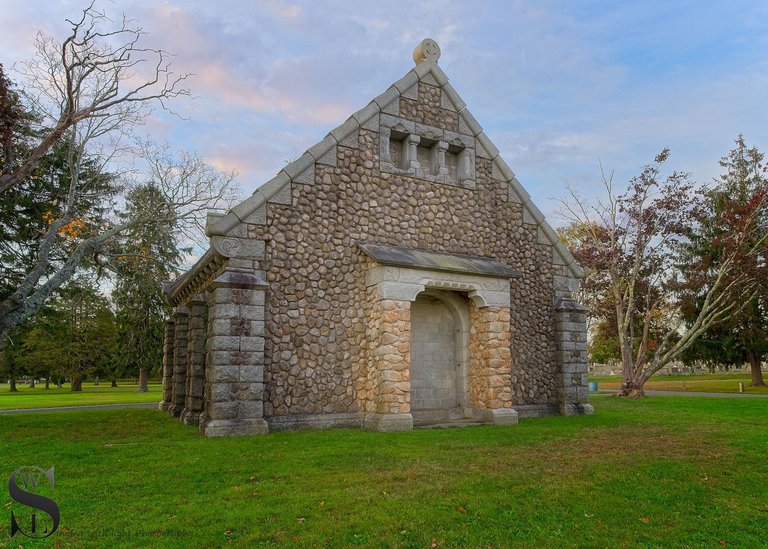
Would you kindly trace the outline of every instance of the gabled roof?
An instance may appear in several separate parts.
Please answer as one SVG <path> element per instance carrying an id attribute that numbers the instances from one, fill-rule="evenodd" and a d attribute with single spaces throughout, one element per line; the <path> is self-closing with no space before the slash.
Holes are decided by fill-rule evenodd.
<path id="1" fill-rule="evenodd" d="M 314 184 L 314 166 L 316 162 L 335 165 L 336 147 L 355 135 L 359 129 L 379 130 L 376 116 L 381 113 L 398 115 L 392 109 L 401 96 L 412 97 L 417 84 L 421 82 L 442 88 L 443 107 L 449 107 L 458 112 L 460 132 L 475 136 L 477 154 L 491 160 L 495 172 L 509 184 L 509 200 L 522 204 L 524 223 L 537 225 L 539 243 L 553 245 L 553 261 L 568 268 L 572 275 L 581 279 L 583 272 L 523 187 L 459 95 L 449 82 L 448 78 L 437 63 L 439 48 L 433 40 L 425 39 L 414 52 L 416 66 L 363 108 L 353 114 L 342 124 L 330 131 L 324 139 L 310 148 L 300 157 L 287 165 L 273 178 L 262 185 L 248 198 L 224 214 L 209 214 L 206 226 L 206 236 L 226 235 L 242 223 L 265 223 L 265 208 L 266 203 L 290 204 L 290 182 Z"/>

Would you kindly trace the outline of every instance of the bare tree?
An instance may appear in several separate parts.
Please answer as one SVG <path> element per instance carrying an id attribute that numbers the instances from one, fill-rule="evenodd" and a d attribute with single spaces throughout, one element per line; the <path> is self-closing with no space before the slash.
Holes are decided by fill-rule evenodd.
<path id="1" fill-rule="evenodd" d="M 621 395 L 626 396 L 642 396 L 644 383 L 662 367 L 679 357 L 706 329 L 736 313 L 740 304 L 748 300 L 755 288 L 755 281 L 749 278 L 752 271 L 743 268 L 751 259 L 745 256 L 745 242 L 754 241 L 757 219 L 767 205 L 764 199 L 756 202 L 748 213 L 734 220 L 723 247 L 724 252 L 718 258 L 686 257 L 679 250 L 697 228 L 697 220 L 701 219 L 701 190 L 697 190 L 686 174 L 674 173 L 666 178 L 660 176 L 661 168 L 670 152 L 665 149 L 641 174 L 630 181 L 629 187 L 623 194 L 614 187 L 612 175 L 603 174 L 602 183 L 606 194 L 594 205 L 570 188 L 570 199 L 561 200 L 560 215 L 581 229 L 573 252 L 588 274 L 601 281 L 605 288 L 601 300 L 608 306 L 606 314 L 614 314 L 618 332 L 623 378 Z M 701 307 L 695 319 L 686 327 L 681 320 L 680 309 L 683 296 L 698 292 Z"/>
<path id="2" fill-rule="evenodd" d="M 227 207 L 237 192 L 233 174 L 222 174 L 207 165 L 197 156 L 186 153 L 175 159 L 167 147 L 141 143 L 138 151 L 150 161 L 143 168 L 143 179 L 153 181 L 172 205 L 172 211 L 152 211 L 151 206 L 130 216 L 120 215 L 121 193 L 131 184 L 112 185 L 99 197 L 101 213 L 97 216 L 82 206 L 94 203 L 93 191 L 83 179 L 85 172 L 104 178 L 126 182 L 128 173 L 116 174 L 115 156 L 121 153 L 133 153 L 126 144 L 133 128 L 142 123 L 156 104 L 170 111 L 167 101 L 190 93 L 183 87 L 188 74 L 177 75 L 170 69 L 168 52 L 140 46 L 144 31 L 132 21 L 124 17 L 116 24 L 91 3 L 71 25 L 72 31 L 63 42 L 38 34 L 35 41 L 37 53 L 32 60 L 15 66 L 22 79 L 22 94 L 40 126 L 22 148 L 4 147 L 4 151 L 24 150 L 23 158 L 12 158 L 5 154 L 0 181 L 0 191 L 36 184 L 35 170 L 53 149 L 64 155 L 67 174 L 62 193 L 57 199 L 56 214 L 47 219 L 34 243 L 35 254 L 0 297 L 0 343 L 12 329 L 37 311 L 78 269 L 89 264 L 109 268 L 122 234 L 132 227 L 172 220 L 182 232 L 191 233 L 209 207 Z"/>
<path id="3" fill-rule="evenodd" d="M 124 18 L 116 25 L 91 3 L 77 20 L 67 20 L 72 26 L 71 34 L 60 44 L 39 32 L 35 40 L 37 53 L 34 59 L 14 66 L 24 81 L 24 93 L 36 113 L 40 115 L 43 130 L 28 155 L 20 159 L 7 158 L 0 179 L 0 193 L 28 177 L 46 153 L 69 132 L 75 131 L 84 134 L 76 141 L 91 142 L 101 137 L 115 141 L 119 135 L 142 123 L 155 103 L 169 110 L 167 100 L 191 94 L 184 86 L 188 74 L 176 74 L 171 70 L 168 53 L 162 50 L 141 47 L 140 40 L 145 33 L 135 22 Z"/>

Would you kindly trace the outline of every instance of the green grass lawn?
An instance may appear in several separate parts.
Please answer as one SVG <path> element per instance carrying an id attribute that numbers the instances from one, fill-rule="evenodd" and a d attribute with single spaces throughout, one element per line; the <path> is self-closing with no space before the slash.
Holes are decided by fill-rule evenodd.
<path id="1" fill-rule="evenodd" d="M 119 387 L 112 388 L 109 381 L 103 381 L 97 386 L 92 383 L 83 383 L 83 391 L 74 393 L 70 391 L 69 383 L 65 383 L 61 389 L 57 389 L 55 384 L 51 384 L 49 389 L 44 389 L 44 384 L 39 384 L 31 390 L 26 384 L 17 385 L 18 392 L 14 393 L 9 392 L 7 384 L 0 385 L 0 410 L 87 405 L 104 404 L 114 404 L 144 402 L 159 402 L 162 398 L 160 384 L 150 384 L 148 393 L 137 393 L 137 383 L 127 382 L 119 382 Z"/>
<path id="2" fill-rule="evenodd" d="M 758 387 L 751 387 L 751 378 L 749 373 L 726 373 L 722 374 L 680 375 L 663 375 L 653 376 L 645 385 L 645 389 L 652 390 L 681 391 L 731 393 L 739 393 L 739 382 L 744 383 L 744 393 L 761 394 L 768 394 L 768 386 Z M 600 389 L 619 389 L 621 385 L 621 375 L 603 375 L 601 376 L 590 376 L 590 381 L 597 381 Z"/>
<path id="3" fill-rule="evenodd" d="M 55 498 L 61 509 L 61 529 L 50 539 L 61 546 L 110 547 L 326 546 L 423 547 L 627 547 L 713 546 L 767 547 L 768 543 L 768 402 L 758 399 L 711 399 L 691 397 L 650 397 L 641 401 L 596 397 L 594 417 L 552 418 L 523 421 L 517 426 L 379 433 L 350 430 L 300 432 L 225 439 L 204 439 L 194 430 L 155 410 L 120 410 L 0 416 L 0 474 L 5 478 L 19 465 L 55 466 Z M 10 509 L 30 514 L 0 490 L 0 544 L 15 547 L 24 540 L 8 538 Z"/>

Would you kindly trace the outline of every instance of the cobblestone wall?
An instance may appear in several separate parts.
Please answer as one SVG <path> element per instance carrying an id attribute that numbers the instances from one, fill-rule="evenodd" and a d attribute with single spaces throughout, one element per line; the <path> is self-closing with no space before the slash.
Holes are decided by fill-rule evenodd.
<path id="1" fill-rule="evenodd" d="M 371 320 L 370 302 L 364 283 L 369 262 L 356 247 L 356 242 L 371 242 L 495 258 L 520 271 L 523 277 L 511 281 L 512 309 L 508 320 L 513 368 L 510 374 L 512 404 L 538 404 L 556 402 L 558 388 L 554 338 L 552 246 L 538 243 L 536 225 L 523 223 L 522 205 L 509 199 L 508 185 L 495 171 L 490 160 L 476 157 L 476 184 L 473 190 L 380 171 L 378 131 L 360 130 L 356 137 L 337 147 L 336 166 L 315 164 L 314 184 L 293 183 L 290 205 L 268 204 L 266 225 L 249 225 L 249 237 L 267 240 L 266 258 L 261 265 L 270 284 L 267 307 L 265 362 L 265 415 L 328 413 L 366 410 L 369 401 L 365 388 L 356 390 L 354 379 L 361 364 L 367 364 L 366 331 Z M 457 115 L 442 107 L 441 88 L 420 83 L 417 100 L 400 98 L 402 114 L 455 132 Z"/>

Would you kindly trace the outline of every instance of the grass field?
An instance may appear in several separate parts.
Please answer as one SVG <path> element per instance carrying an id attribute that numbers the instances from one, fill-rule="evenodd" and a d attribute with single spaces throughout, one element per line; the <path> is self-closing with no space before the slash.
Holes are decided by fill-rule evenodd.
<path id="1" fill-rule="evenodd" d="M 761 394 L 768 394 L 768 386 L 758 387 L 750 387 L 751 379 L 749 373 L 726 373 L 724 374 L 682 375 L 672 376 L 653 376 L 645 385 L 645 389 L 652 390 L 733 393 L 739 393 L 739 382 L 744 383 L 744 393 Z M 619 389 L 621 385 L 621 376 L 615 375 L 606 375 L 604 376 L 590 376 L 590 381 L 597 381 L 600 389 Z"/>
<path id="2" fill-rule="evenodd" d="M 120 410 L 0 416 L 0 473 L 4 478 L 19 465 L 56 466 L 55 498 L 61 509 L 61 528 L 48 541 L 62 546 L 95 547 L 341 546 L 410 547 L 649 547 L 719 546 L 764 547 L 768 544 L 768 402 L 761 399 L 711 399 L 691 397 L 651 397 L 640 401 L 598 396 L 595 417 L 560 417 L 523 421 L 518 426 L 416 431 L 390 434 L 348 430 L 290 433 L 227 439 L 203 439 L 196 430 L 154 410 Z M 22 516 L 30 510 L 10 501 L 5 490 L 0 491 L 0 546 L 16 547 L 22 540 L 8 538 L 10 508 Z"/>
<path id="3" fill-rule="evenodd" d="M 55 384 L 51 384 L 49 389 L 44 389 L 44 384 L 39 384 L 31 390 L 26 384 L 17 385 L 18 393 L 10 393 L 6 384 L 0 385 L 0 410 L 87 405 L 102 404 L 114 404 L 144 402 L 158 402 L 162 400 L 160 384 L 150 384 L 148 393 L 137 393 L 137 383 L 125 382 L 119 382 L 119 387 L 112 388 L 109 381 L 102 381 L 98 386 L 88 383 L 83 383 L 83 392 L 71 392 L 68 383 L 63 384 L 62 389 L 57 389 Z"/>

